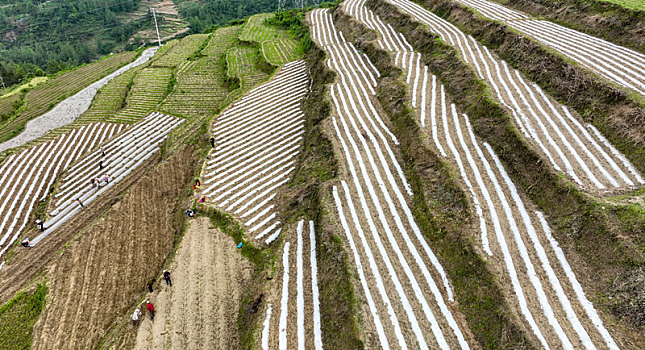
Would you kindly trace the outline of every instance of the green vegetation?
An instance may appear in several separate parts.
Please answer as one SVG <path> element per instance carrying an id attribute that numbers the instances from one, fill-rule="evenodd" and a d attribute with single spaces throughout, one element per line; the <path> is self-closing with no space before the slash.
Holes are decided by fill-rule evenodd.
<path id="1" fill-rule="evenodd" d="M 12 96 L 0 99 L 0 110 L 5 110 L 8 103 L 3 101 L 13 98 L 11 111 L 3 115 L 0 121 L 0 142 L 6 141 L 21 132 L 26 122 L 40 115 L 53 107 L 62 100 L 72 95 L 122 66 L 132 61 L 136 57 L 137 52 L 128 52 L 123 54 L 113 55 L 95 63 L 87 65 L 66 73 L 39 85 L 24 96 L 20 103 L 16 103 L 16 97 L 23 94 L 16 94 Z"/>
<path id="2" fill-rule="evenodd" d="M 215 26 L 222 26 L 227 24 L 232 20 L 244 18 L 254 14 L 271 12 L 276 10 L 278 5 L 278 1 L 272 0 L 199 0 L 195 1 L 187 0 L 174 0 L 182 17 L 188 22 L 191 29 L 191 33 L 200 33 Z M 293 3 L 289 0 L 286 5 L 291 6 Z"/>
<path id="3" fill-rule="evenodd" d="M 102 121 L 114 115 L 126 106 L 126 98 L 133 83 L 133 79 L 140 70 L 138 67 L 125 72 L 112 80 L 98 91 L 92 102 L 90 107 L 77 121 L 91 120 L 92 121 Z"/>
<path id="4" fill-rule="evenodd" d="M 204 115 L 213 115 L 219 111 L 230 92 L 224 78 L 225 74 L 221 60 L 224 56 L 225 52 L 236 45 L 240 26 L 219 28 L 198 55 L 195 61 L 185 61 L 185 68 L 177 74 L 177 83 L 174 89 L 160 107 L 162 111 L 172 114 L 188 117 Z"/>
<path id="5" fill-rule="evenodd" d="M 18 292 L 11 300 L 0 306 L 0 348 L 7 350 L 17 350 L 30 349 L 32 341 L 32 334 L 34 326 L 40 316 L 46 301 L 47 288 L 45 284 L 41 283 L 36 286 L 33 290 Z"/>
<path id="6" fill-rule="evenodd" d="M 262 71 L 260 65 L 262 59 L 257 48 L 257 47 L 238 46 L 228 50 L 226 55 L 227 71 L 228 77 L 232 79 L 239 79 L 241 87 L 245 89 L 265 80 L 269 77 L 267 73 Z"/>
<path id="7" fill-rule="evenodd" d="M 130 120 L 135 122 L 144 117 L 151 111 L 166 97 L 169 84 L 173 76 L 171 68 L 142 68 L 134 78 L 133 82 L 126 100 L 127 106 L 113 118 L 109 118 L 108 121 L 126 121 Z"/>
<path id="8" fill-rule="evenodd" d="M 200 34 L 196 35 L 191 35 L 176 41 L 168 51 L 164 51 L 157 55 L 155 59 L 151 60 L 151 67 L 166 67 L 175 68 L 188 59 L 196 52 L 197 52 L 204 43 L 210 36 L 206 34 Z"/>
<path id="9" fill-rule="evenodd" d="M 271 26 L 265 24 L 265 20 L 276 17 L 274 14 L 260 14 L 249 17 L 243 29 L 238 38 L 243 41 L 254 42 L 261 42 L 269 40 L 281 39 L 287 37 L 287 33 L 275 27 Z"/>
<path id="10" fill-rule="evenodd" d="M 267 62 L 276 66 L 299 59 L 301 55 L 297 51 L 297 45 L 295 41 L 284 39 L 279 39 L 262 42 L 261 46 L 263 55 Z"/>
<path id="11" fill-rule="evenodd" d="M 35 77 L 28 82 L 24 84 L 14 88 L 10 91 L 0 97 L 1 98 L 9 97 L 9 96 L 25 91 L 23 90 L 28 90 L 33 88 L 41 83 L 42 83 L 48 80 L 48 77 Z"/>
<path id="12" fill-rule="evenodd" d="M 7 85 L 13 85 L 36 76 L 56 73 L 91 61 L 103 55 L 123 49 L 134 32 L 143 27 L 149 27 L 153 24 L 148 13 L 144 13 L 139 16 L 132 15 L 140 6 L 140 0 L 75 0 L 53 1 L 11 0 L 0 0 L 0 73 Z"/>
<path id="13" fill-rule="evenodd" d="M 620 5 L 625 7 L 630 8 L 637 10 L 645 11 L 645 2 L 641 0 L 598 0 L 600 1 L 604 1 Z"/>

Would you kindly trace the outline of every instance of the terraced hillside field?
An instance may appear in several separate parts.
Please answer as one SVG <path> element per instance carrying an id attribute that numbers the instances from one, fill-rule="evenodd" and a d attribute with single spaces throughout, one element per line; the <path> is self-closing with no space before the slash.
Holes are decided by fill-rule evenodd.
<path id="1" fill-rule="evenodd" d="M 297 50 L 297 42 L 292 38 L 283 30 L 266 23 L 266 21 L 276 18 L 274 14 L 258 14 L 250 17 L 245 24 L 239 36 L 240 40 L 245 41 L 259 43 L 262 54 L 265 60 L 271 64 L 277 66 L 301 58 L 301 54 Z"/>
<path id="2" fill-rule="evenodd" d="M 366 338 L 365 348 L 470 348 L 473 341 L 463 316 L 454 306 L 453 290 L 441 264 L 423 236 L 408 204 L 412 192 L 397 159 L 397 138 L 391 133 L 373 99 L 378 74 L 367 58 L 359 53 L 335 28 L 330 14 L 325 10 L 314 10 L 308 15 L 312 27 L 312 37 L 328 54 L 330 67 L 340 76 L 332 87 L 333 115 L 334 149 L 343 165 L 340 184 L 332 189 L 336 207 L 335 217 L 343 230 L 343 236 L 351 250 L 351 257 L 359 282 Z"/>
<path id="3" fill-rule="evenodd" d="M 509 299 L 515 299 L 514 305 L 543 348 L 555 347 L 572 348 L 594 348 L 598 347 L 619 348 L 582 289 L 564 254 L 553 237 L 543 214 L 535 209 L 520 196 L 497 156 L 490 146 L 474 135 L 468 116 L 458 111 L 458 107 L 450 101 L 445 89 L 437 77 L 428 72 L 428 67 L 421 64 L 420 55 L 413 51 L 403 36 L 384 24 L 378 17 L 364 7 L 364 0 L 350 0 L 344 4 L 346 11 L 358 20 L 378 32 L 383 45 L 396 54 L 395 63 L 404 70 L 412 97 L 412 104 L 417 110 L 419 124 L 424 130 L 436 152 L 450 161 L 460 174 L 478 215 L 481 249 L 496 266 L 499 275 L 508 275 L 511 285 L 507 293 Z"/>
<path id="4" fill-rule="evenodd" d="M 0 170 L 0 199 L 0 210 L 2 221 L 0 225 L 0 259 L 25 230 L 35 227 L 31 215 L 35 205 L 45 198 L 58 175 L 86 152 L 94 150 L 104 141 L 119 133 L 124 126 L 115 124 L 93 123 L 77 129 L 72 130 L 48 142 L 28 148 L 12 155 L 2 163 Z"/>
<path id="5" fill-rule="evenodd" d="M 182 65 L 182 69 L 177 74 L 177 82 L 175 88 L 164 101 L 160 108 L 169 113 L 174 113 L 188 117 L 211 115 L 215 113 L 227 98 L 230 92 L 225 80 L 225 74 L 222 63 L 226 51 L 235 46 L 238 42 L 237 37 L 242 26 L 219 28 L 212 36 L 209 42 L 201 52 L 201 57 L 194 61 L 186 61 Z"/>
<path id="6" fill-rule="evenodd" d="M 518 11 L 507 8 L 502 5 L 486 0 L 456 0 L 459 2 L 476 10 L 488 18 L 501 21 L 516 30 L 556 50 L 570 59 L 594 71 L 601 76 L 615 83 L 635 91 L 645 97 L 645 55 L 635 51 L 565 27 L 549 21 L 536 19 Z"/>
<path id="7" fill-rule="evenodd" d="M 158 48 L 150 48 L 143 51 L 135 61 L 131 62 L 84 88 L 79 92 L 57 104 L 49 111 L 25 123 L 25 130 L 15 137 L 5 142 L 0 144 L 0 152 L 5 150 L 22 146 L 30 142 L 47 140 L 65 131 L 65 129 L 84 113 L 90 106 L 92 101 L 98 90 L 114 78 L 133 68 L 141 65 L 148 61 L 155 53 Z M 52 133 L 47 137 L 41 138 L 54 129 L 59 129 L 58 132 Z M 87 77 L 78 81 L 86 82 Z M 47 83 L 56 81 L 57 79 L 47 81 Z M 29 111 L 29 106 L 24 107 Z M 42 84 L 43 88 L 48 85 Z M 70 83 L 72 87 L 75 83 Z M 40 91 L 37 89 L 32 92 Z"/>
<path id="8" fill-rule="evenodd" d="M 226 54 L 227 70 L 228 78 L 239 79 L 241 87 L 247 89 L 267 79 L 269 75 L 260 70 L 258 66 L 259 52 L 257 48 L 253 47 L 238 46 L 228 50 Z"/>
<path id="9" fill-rule="evenodd" d="M 281 187 L 289 180 L 289 175 L 293 170 L 301 144 L 304 126 L 301 104 L 305 94 L 308 81 L 304 61 L 295 61 L 284 65 L 272 80 L 252 90 L 218 117 L 211 131 L 216 143 L 202 172 L 203 181 L 201 193 L 207 197 L 208 202 L 238 217 L 248 229 L 248 233 L 256 240 L 268 244 L 277 238 L 282 228 L 273 200 Z"/>
<path id="10" fill-rule="evenodd" d="M 23 112 L 0 125 L 0 141 L 5 141 L 16 135 L 17 131 L 21 130 L 25 123 L 52 108 L 54 104 L 86 87 L 92 83 L 113 72 L 122 66 L 133 60 L 136 54 L 131 52 L 111 56 L 95 63 L 89 64 L 71 72 L 66 73 L 39 86 L 26 94 Z"/>
<path id="11" fill-rule="evenodd" d="M 452 24 L 411 1 L 403 0 L 389 1 L 411 15 L 423 24 L 427 25 L 445 41 L 456 48 L 466 62 L 472 65 L 480 78 L 488 83 L 494 90 L 494 97 L 511 111 L 518 129 L 556 170 L 565 173 L 575 184 L 588 191 L 600 191 L 641 186 L 645 181 L 630 162 L 607 141 L 595 127 L 584 122 L 581 117 L 549 96 L 538 86 L 526 78 L 518 71 L 509 67 L 507 63 L 494 55 L 487 47 L 480 44 L 472 37 L 465 34 Z"/>

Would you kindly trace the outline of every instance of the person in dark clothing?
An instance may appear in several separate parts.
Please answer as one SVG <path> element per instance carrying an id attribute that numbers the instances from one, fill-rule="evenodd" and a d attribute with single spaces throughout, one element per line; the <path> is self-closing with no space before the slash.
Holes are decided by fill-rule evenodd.
<path id="1" fill-rule="evenodd" d="M 214 148 L 215 143 L 215 139 L 216 138 L 212 137 L 211 136 L 210 141 L 212 148 Z"/>
<path id="2" fill-rule="evenodd" d="M 36 222 L 37 226 L 40 230 L 42 233 L 44 230 L 44 222 L 42 220 L 38 219 L 36 219 Z"/>
<path id="3" fill-rule="evenodd" d="M 99 169 L 102 170 L 103 168 L 103 162 L 101 159 L 99 162 Z"/>
<path id="4" fill-rule="evenodd" d="M 172 280 L 171 282 L 170 272 L 166 270 L 163 271 L 163 276 L 165 280 L 167 285 L 172 286 Z"/>
<path id="5" fill-rule="evenodd" d="M 32 246 L 29 238 L 25 238 L 22 242 L 21 240 L 21 245 L 26 248 L 31 248 Z"/>
<path id="6" fill-rule="evenodd" d="M 77 201 L 82 209 L 86 208 L 85 207 L 81 200 L 80 196 L 77 200 Z"/>
<path id="7" fill-rule="evenodd" d="M 145 303 L 147 303 L 147 308 L 151 315 L 151 320 L 154 320 L 155 312 L 154 306 L 149 300 Z"/>
<path id="8" fill-rule="evenodd" d="M 153 291 L 153 286 L 156 280 L 154 279 L 152 279 L 147 285 L 147 287 L 150 293 L 154 292 Z"/>

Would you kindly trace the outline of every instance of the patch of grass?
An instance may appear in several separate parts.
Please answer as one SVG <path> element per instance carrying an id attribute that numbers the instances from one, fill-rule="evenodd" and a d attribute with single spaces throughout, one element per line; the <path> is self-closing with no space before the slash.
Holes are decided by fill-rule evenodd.
<path id="1" fill-rule="evenodd" d="M 0 348 L 7 350 L 31 349 L 33 327 L 39 318 L 44 307 L 48 290 L 45 283 L 40 283 L 32 290 L 19 292 L 11 299 L 0 307 Z"/>
<path id="2" fill-rule="evenodd" d="M 629 8 L 642 11 L 645 11 L 645 2 L 641 0 L 598 0 L 616 4 Z"/>

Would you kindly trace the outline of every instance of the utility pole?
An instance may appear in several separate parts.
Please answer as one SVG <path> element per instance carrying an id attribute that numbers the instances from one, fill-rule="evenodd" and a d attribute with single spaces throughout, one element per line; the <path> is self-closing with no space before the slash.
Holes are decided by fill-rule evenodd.
<path id="1" fill-rule="evenodd" d="M 155 24 L 156 32 L 158 38 L 158 42 L 159 46 L 161 46 L 161 42 L 159 33 L 157 20 L 156 17 L 156 10 L 153 6 L 151 9 L 153 14 Z"/>

